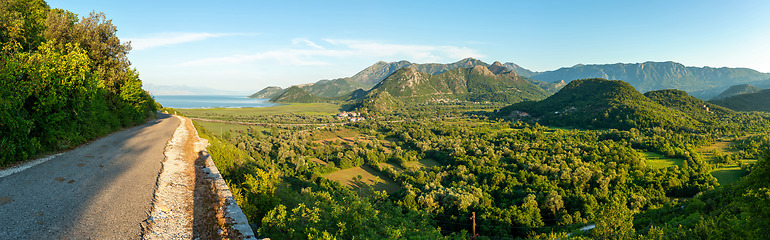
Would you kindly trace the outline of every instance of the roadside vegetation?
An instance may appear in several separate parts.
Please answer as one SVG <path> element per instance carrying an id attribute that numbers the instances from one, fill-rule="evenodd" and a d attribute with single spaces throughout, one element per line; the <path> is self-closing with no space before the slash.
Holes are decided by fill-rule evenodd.
<path id="1" fill-rule="evenodd" d="M 0 84 L 0 167 L 29 159 L 43 154 L 68 149 L 122 128 L 139 124 L 155 116 L 156 104 L 150 95 L 142 89 L 142 83 L 137 72 L 131 68 L 127 55 L 131 47 L 116 37 L 116 28 L 103 13 L 94 13 L 80 17 L 73 13 L 62 9 L 52 9 L 43 1 L 9 0 L 0 2 Z"/>

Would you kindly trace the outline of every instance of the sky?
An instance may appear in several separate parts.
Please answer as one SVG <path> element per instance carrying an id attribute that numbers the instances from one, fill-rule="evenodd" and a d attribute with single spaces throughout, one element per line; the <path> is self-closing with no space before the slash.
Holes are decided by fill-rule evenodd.
<path id="1" fill-rule="evenodd" d="M 636 63 L 650 61 L 676 61 L 688 66 L 744 67 L 770 73 L 770 1 L 667 1 L 362 1 L 194 1 L 161 1 L 47 0 L 50 7 L 64 9 L 83 16 L 93 11 L 104 13 L 118 29 L 117 36 L 124 41 L 130 41 L 133 48 L 128 57 L 147 88 L 155 95 L 182 93 L 167 90 L 193 88 L 224 90 L 236 94 L 249 94 L 268 86 L 287 87 L 293 85 L 351 76 L 379 61 L 387 62 L 405 60 L 415 63 L 449 63 L 472 57 L 487 62 L 512 62 L 534 71 L 545 71 L 582 64 Z"/>

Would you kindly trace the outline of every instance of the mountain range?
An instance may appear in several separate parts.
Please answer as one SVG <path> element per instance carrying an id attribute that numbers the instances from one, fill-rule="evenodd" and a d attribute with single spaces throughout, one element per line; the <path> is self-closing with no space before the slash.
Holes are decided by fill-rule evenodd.
<path id="1" fill-rule="evenodd" d="M 551 94 L 521 77 L 514 72 L 506 69 L 497 61 L 495 64 L 489 66 L 477 65 L 471 68 L 457 68 L 434 75 L 422 72 L 414 68 L 409 67 L 400 69 L 375 86 L 371 91 L 386 91 L 392 96 L 398 98 L 405 98 L 435 101 L 446 100 L 464 100 L 476 102 L 516 102 L 542 99 Z"/>
<path id="2" fill-rule="evenodd" d="M 327 80 L 321 80 L 314 83 L 304 84 L 298 86 L 309 93 L 321 97 L 336 97 L 348 94 L 358 89 L 369 90 L 387 77 L 398 70 L 406 67 L 410 67 L 424 73 L 435 74 L 462 67 L 468 68 L 480 65 L 487 66 L 489 65 L 477 59 L 467 58 L 457 62 L 448 64 L 440 64 L 436 63 L 420 64 L 412 63 L 408 61 L 389 62 L 380 61 L 350 77 Z M 250 96 L 253 98 L 271 98 L 276 96 L 286 90 L 276 86 L 270 86 Z"/>
<path id="3" fill-rule="evenodd" d="M 746 68 L 734 68 L 688 67 L 676 62 L 655 62 L 604 64 L 586 65 L 580 64 L 551 71 L 535 72 L 509 62 L 498 66 L 516 73 L 518 77 L 535 85 L 548 92 L 553 93 L 574 79 L 600 78 L 622 80 L 629 83 L 641 92 L 665 89 L 679 89 L 701 99 L 709 99 L 719 94 L 729 87 L 734 85 L 747 83 L 764 84 L 770 85 L 770 74 Z M 427 64 L 418 64 L 405 61 L 392 62 L 388 63 L 381 61 L 361 71 L 353 76 L 331 80 L 323 80 L 313 83 L 296 85 L 312 95 L 327 98 L 333 98 L 347 95 L 358 89 L 369 90 L 400 69 L 410 67 L 418 72 L 435 75 L 459 68 L 472 68 L 476 66 L 492 66 L 477 59 L 467 58 L 454 63 L 446 64 L 431 63 Z M 286 91 L 279 87 L 272 86 L 261 90 L 250 97 L 257 98 L 272 98 Z"/>
<path id="4" fill-rule="evenodd" d="M 334 97 L 318 97 L 298 86 L 293 86 L 270 99 L 274 102 L 310 102 L 333 101 L 353 101 L 359 104 L 366 103 L 372 103 L 378 109 L 384 109 L 380 103 L 405 102 L 450 102 L 461 101 L 511 103 L 516 102 L 541 100 L 551 94 L 505 67 L 499 61 L 489 66 L 477 65 L 468 68 L 460 67 L 434 74 L 422 72 L 412 67 L 405 67 L 397 70 L 378 83 L 368 91 L 359 89 L 348 94 Z M 434 69 L 440 69 L 435 66 L 430 66 Z"/>
<path id="5" fill-rule="evenodd" d="M 688 67 L 683 64 L 669 61 L 664 62 L 625 63 L 607 64 L 585 65 L 581 64 L 556 70 L 537 73 L 528 77 L 545 82 L 553 82 L 563 80 L 568 82 L 575 79 L 598 78 L 621 80 L 629 83 L 641 92 L 665 89 L 677 89 L 685 91 L 696 97 L 703 99 L 710 99 L 729 87 L 734 85 L 755 82 L 770 79 L 770 74 L 746 68 L 734 68 Z"/>

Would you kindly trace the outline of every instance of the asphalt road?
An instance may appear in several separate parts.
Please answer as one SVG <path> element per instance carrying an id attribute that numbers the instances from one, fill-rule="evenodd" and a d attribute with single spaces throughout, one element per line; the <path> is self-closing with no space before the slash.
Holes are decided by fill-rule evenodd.
<path id="1" fill-rule="evenodd" d="M 48 161 L 12 175 L 0 178 L 0 239 L 139 239 L 142 231 L 142 222 L 147 219 L 158 175 L 164 155 L 165 146 L 179 124 L 179 119 L 162 113 L 159 118 L 146 124 L 109 135 L 65 153 Z"/>

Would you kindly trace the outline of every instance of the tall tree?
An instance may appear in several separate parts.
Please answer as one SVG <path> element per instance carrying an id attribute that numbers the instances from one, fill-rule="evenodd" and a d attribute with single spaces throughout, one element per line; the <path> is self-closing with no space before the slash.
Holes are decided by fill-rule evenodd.
<path id="1" fill-rule="evenodd" d="M 633 220 L 633 214 L 623 202 L 615 198 L 608 204 L 602 207 L 597 217 L 593 231 L 594 236 L 600 239 L 630 239 L 634 237 Z"/>

